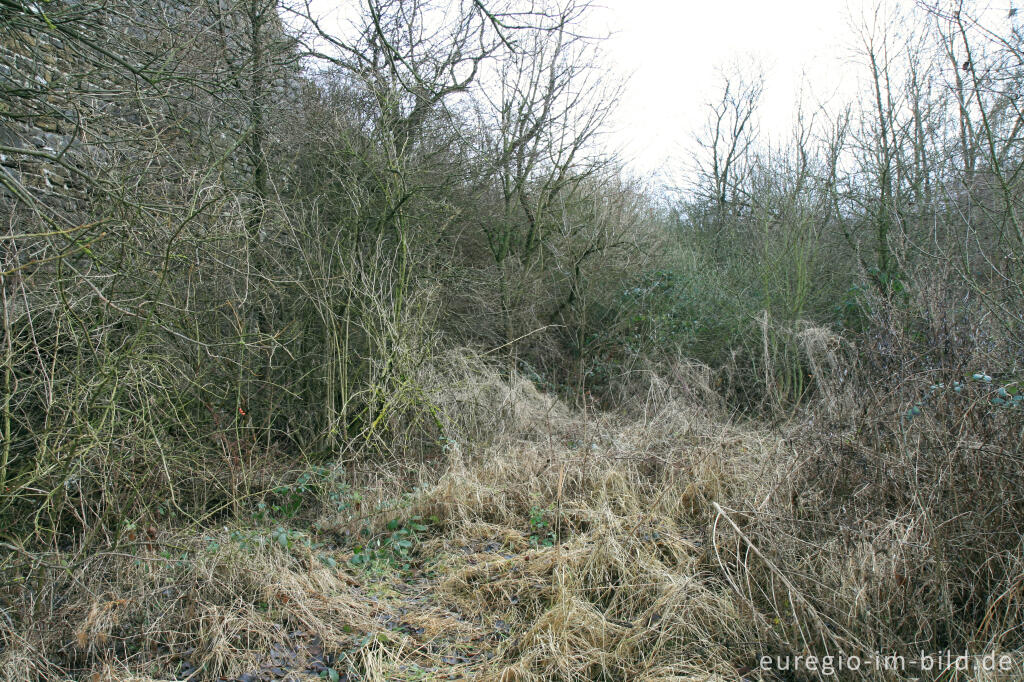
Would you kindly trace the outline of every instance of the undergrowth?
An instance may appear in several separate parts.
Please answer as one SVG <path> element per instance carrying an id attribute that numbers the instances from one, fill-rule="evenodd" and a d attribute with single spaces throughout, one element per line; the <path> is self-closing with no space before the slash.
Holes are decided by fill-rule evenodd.
<path id="1" fill-rule="evenodd" d="M 616 413 L 573 412 L 514 377 L 510 383 L 477 363 L 480 381 L 471 386 L 448 382 L 443 402 L 464 408 L 432 460 L 390 473 L 318 465 L 281 477 L 250 510 L 219 525 L 138 519 L 106 546 L 86 553 L 73 546 L 38 552 L 4 542 L 0 680 L 278 679 L 290 674 L 354 680 L 450 679 L 451 675 L 483 680 L 812 679 L 829 675 L 780 671 L 778 662 L 794 656 L 870 656 L 952 650 L 999 654 L 1019 666 L 1020 515 L 1006 445 L 970 441 L 972 425 L 1010 433 L 1015 426 L 985 393 L 962 403 L 934 401 L 911 421 L 897 404 L 874 420 L 891 430 L 871 447 L 856 427 L 829 435 L 807 418 L 777 429 L 732 423 L 719 404 L 692 398 L 700 368 L 680 368 L 634 387 L 641 398 Z M 940 451 L 935 422 L 945 409 L 964 434 L 955 451 Z M 863 670 L 839 674 L 840 679 L 899 679 L 915 671 Z M 483 419 L 504 413 L 502 431 L 472 431 L 472 404 Z M 979 670 L 966 672 L 937 668 L 929 679 L 1001 679 Z M 981 478 L 1001 458 L 1005 476 Z"/>

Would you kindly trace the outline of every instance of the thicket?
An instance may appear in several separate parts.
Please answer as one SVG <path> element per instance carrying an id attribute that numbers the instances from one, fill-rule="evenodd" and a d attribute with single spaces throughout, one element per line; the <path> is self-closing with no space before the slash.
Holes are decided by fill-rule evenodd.
<path id="1" fill-rule="evenodd" d="M 684 343 L 684 353 L 718 367 L 728 367 L 726 390 L 743 409 L 785 415 L 823 389 L 808 347 L 807 325 L 828 327 L 856 345 L 866 380 L 897 383 L 919 372 L 964 381 L 977 373 L 997 375 L 1014 390 L 1022 357 L 1020 181 L 1021 148 L 1020 127 L 1021 29 L 1016 15 L 973 14 L 968 6 L 939 4 L 903 11 L 880 5 L 851 26 L 855 49 L 850 63 L 860 71 L 861 98 L 842 107 L 813 108 L 799 102 L 791 135 L 781 142 L 763 139 L 756 126 L 764 79 L 757 73 L 722 72 L 720 97 L 707 104 L 707 121 L 673 217 L 674 263 L 656 275 L 650 288 L 658 322 Z"/>
<path id="2" fill-rule="evenodd" d="M 981 24 L 967 7 L 921 7 L 899 22 L 879 11 L 857 28 L 863 95 L 844 109 L 804 109 L 789 140 L 768 144 L 756 130 L 761 81 L 755 74 L 726 74 L 686 178 L 670 191 L 633 178 L 599 141 L 620 89 L 600 65 L 600 42 L 582 33 L 585 4 L 369 0 L 344 30 L 281 0 L 106 2 L 0 0 L 0 292 L 3 317 L 0 423 L 0 570 L 8 574 L 0 642 L 11 651 L 62 609 L 55 587 L 96 560 L 146 543 L 143 528 L 206 528 L 297 514 L 308 496 L 347 514 L 379 473 L 418 475 L 448 461 L 447 481 L 483 481 L 451 453 L 473 444 L 552 439 L 551 415 L 567 405 L 588 416 L 597 407 L 655 423 L 656 458 L 631 445 L 624 475 L 671 526 L 687 507 L 687 530 L 735 532 L 733 556 L 694 564 L 733 592 L 772 651 L 803 651 L 816 644 L 884 649 L 911 643 L 1018 650 L 1024 342 L 1024 231 L 1022 219 L 1024 36 L 1015 16 Z M 742 460 L 758 471 L 736 473 L 725 428 L 679 426 L 684 405 L 701 421 L 767 420 L 799 451 Z M 639 526 L 582 519 L 576 526 L 544 515 L 556 488 L 536 451 L 532 498 L 503 507 L 494 524 L 520 514 L 570 534 L 602 527 L 616 539 Z M 867 570 L 809 556 L 807 547 L 841 547 L 890 553 L 869 587 L 853 589 Z M 442 486 L 413 503 L 453 519 L 472 504 Z M 677 461 L 672 438 L 697 431 L 712 460 Z M 614 458 L 578 480 L 616 490 Z M 601 665 L 588 660 L 562 677 L 593 677 Z M 524 419 L 520 404 L 545 404 L 544 415 Z M 700 478 L 692 489 L 675 477 L 678 468 Z M 735 652 L 749 653 L 732 623 Z M 598 504 L 580 487 L 577 503 Z"/>
<path id="3" fill-rule="evenodd" d="M 344 37 L 329 33 L 303 7 L 248 1 L 226 6 L 222 3 L 4 5 L 4 32 L 9 71 L 4 94 L 5 168 L 3 445 L 0 502 L 10 535 L 48 544 L 117 528 L 119 520 L 153 512 L 154 499 L 169 513 L 195 519 L 244 507 L 264 473 L 297 458 L 333 461 L 435 451 L 446 428 L 421 375 L 442 349 L 469 344 L 559 383 L 578 375 L 590 356 L 584 332 L 599 280 L 615 290 L 620 273 L 640 259 L 654 204 L 593 142 L 616 94 L 592 63 L 596 43 L 572 33 L 583 7 L 536 7 L 524 13 L 492 5 L 437 3 L 370 3 Z"/>

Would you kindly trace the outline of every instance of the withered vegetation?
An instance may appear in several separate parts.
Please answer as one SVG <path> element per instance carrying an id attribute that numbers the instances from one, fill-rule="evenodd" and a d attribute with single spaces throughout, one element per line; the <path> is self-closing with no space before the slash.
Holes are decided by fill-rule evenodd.
<path id="1" fill-rule="evenodd" d="M 622 86 L 608 72 L 584 2 L 553 0 L 366 0 L 343 25 L 287 0 L 0 0 L 0 682 L 47 680 L 585 680 L 1020 679 L 1024 674 L 1024 385 L 1024 234 L 1022 230 L 1024 35 L 1015 12 L 997 22 L 970 4 L 922 3 L 898 18 L 880 6 L 852 30 L 865 87 L 856 102 L 797 114 L 792 138 L 770 143 L 756 129 L 763 79 L 727 70 L 678 188 L 638 179 L 600 142 Z M 1011 669 L 865 665 L 832 673 L 808 660 L 950 652 L 1001 657 Z"/>

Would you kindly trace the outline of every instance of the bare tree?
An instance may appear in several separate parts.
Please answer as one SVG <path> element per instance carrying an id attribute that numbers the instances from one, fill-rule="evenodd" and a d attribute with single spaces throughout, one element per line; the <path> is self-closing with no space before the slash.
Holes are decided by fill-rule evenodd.
<path id="1" fill-rule="evenodd" d="M 698 176 L 697 193 L 712 204 L 717 216 L 717 230 L 721 230 L 723 221 L 730 211 L 734 211 L 743 199 L 740 190 L 748 170 L 749 154 L 758 136 L 756 114 L 763 91 L 764 77 L 760 72 L 745 74 L 737 67 L 730 71 L 720 70 L 720 97 L 707 105 L 707 119 L 697 141 L 700 149 L 695 159 Z"/>

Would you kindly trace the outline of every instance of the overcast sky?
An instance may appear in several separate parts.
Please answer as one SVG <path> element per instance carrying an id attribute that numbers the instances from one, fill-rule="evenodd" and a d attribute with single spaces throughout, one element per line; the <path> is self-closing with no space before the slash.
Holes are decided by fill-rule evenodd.
<path id="1" fill-rule="evenodd" d="M 921 20 L 922 13 L 911 0 L 628 0 L 594 0 L 603 7 L 594 16 L 596 30 L 612 30 L 606 46 L 611 69 L 631 75 L 610 136 L 637 172 L 678 171 L 695 150 L 694 135 L 707 116 L 706 103 L 721 91 L 717 68 L 739 61 L 760 63 L 766 77 L 760 112 L 761 134 L 777 142 L 792 131 L 797 104 L 803 98 L 806 112 L 814 111 L 818 105 L 837 106 L 857 98 L 868 72 L 858 49 L 863 46 L 856 26 L 873 22 L 875 7 L 880 7 L 879 16 Z M 992 30 L 1002 31 L 1022 21 L 1023 11 L 1008 19 L 1009 10 L 1022 4 L 1020 0 L 978 0 L 964 4 L 973 8 L 970 15 Z"/>
<path id="2" fill-rule="evenodd" d="M 614 31 L 606 46 L 609 62 L 624 73 L 632 73 L 615 122 L 613 138 L 623 149 L 637 171 L 646 172 L 658 169 L 666 160 L 688 154 L 693 134 L 705 115 L 704 105 L 718 90 L 717 68 L 733 62 L 759 62 L 766 75 L 761 128 L 774 137 L 788 133 L 802 88 L 811 103 L 848 96 L 853 87 L 849 54 L 853 43 L 846 0 L 784 0 L 776 3 L 759 0 L 603 0 L 604 9 L 596 23 Z"/>
<path id="3" fill-rule="evenodd" d="M 695 149 L 694 136 L 707 115 L 706 105 L 720 90 L 720 69 L 736 63 L 757 64 L 765 75 L 764 91 L 758 116 L 763 139 L 779 141 L 790 133 L 798 103 L 802 97 L 807 112 L 821 104 L 840 105 L 856 97 L 858 80 L 866 75 L 865 67 L 856 54 L 859 40 L 854 26 L 870 19 L 877 4 L 883 6 L 879 16 L 910 15 L 916 0 L 652 0 L 595 0 L 585 33 L 604 36 L 605 64 L 610 73 L 626 79 L 626 88 L 607 137 L 608 144 L 623 153 L 633 171 L 642 174 L 679 171 Z M 1005 24 L 1008 8 L 1022 4 L 1023 0 L 978 0 L 972 4 L 986 16 L 988 25 Z M 322 15 L 341 17 L 359 11 L 362 0 L 313 0 L 313 7 Z"/>

